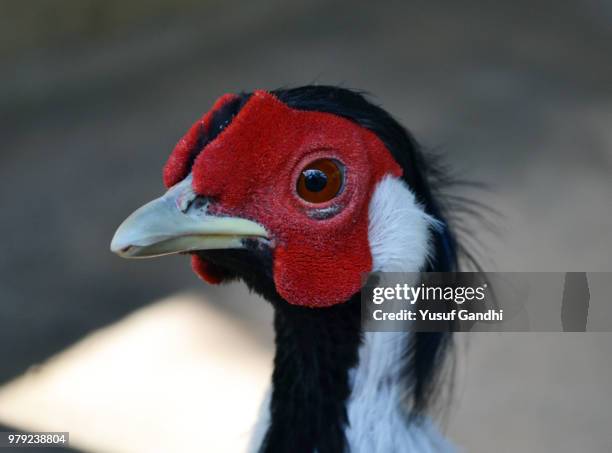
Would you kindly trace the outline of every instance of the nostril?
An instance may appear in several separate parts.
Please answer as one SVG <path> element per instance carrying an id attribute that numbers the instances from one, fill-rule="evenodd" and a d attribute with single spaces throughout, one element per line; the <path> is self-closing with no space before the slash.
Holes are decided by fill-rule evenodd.
<path id="1" fill-rule="evenodd" d="M 192 207 L 195 209 L 202 209 L 203 207 L 209 203 L 209 199 L 206 197 L 201 196 L 197 196 L 192 202 Z"/>
<path id="2" fill-rule="evenodd" d="M 133 246 L 129 245 L 125 247 L 124 247 L 121 249 L 120 250 L 121 253 L 127 253 L 132 247 Z"/>
<path id="3" fill-rule="evenodd" d="M 181 196 L 179 196 L 176 201 L 177 205 L 181 212 L 186 213 L 190 208 L 196 196 L 193 192 L 191 192 Z"/>
<path id="4" fill-rule="evenodd" d="M 196 195 L 195 197 L 191 198 L 188 202 L 184 204 L 184 208 L 180 210 L 187 215 L 188 212 L 193 210 L 198 211 L 204 211 L 209 203 L 210 199 L 204 196 Z"/>

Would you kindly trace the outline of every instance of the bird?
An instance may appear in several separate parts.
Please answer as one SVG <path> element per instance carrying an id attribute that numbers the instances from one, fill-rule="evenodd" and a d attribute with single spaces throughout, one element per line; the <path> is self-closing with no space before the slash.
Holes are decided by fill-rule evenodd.
<path id="1" fill-rule="evenodd" d="M 251 441 L 251 450 L 259 452 L 329 453 L 334 452 L 442 452 L 455 450 L 429 414 L 440 391 L 442 376 L 451 355 L 453 340 L 451 332 L 365 332 L 361 324 L 360 299 L 364 273 L 379 272 L 459 271 L 461 249 L 442 190 L 444 173 L 434 159 L 420 147 L 412 134 L 364 92 L 328 85 L 308 85 L 299 87 L 224 94 L 177 142 L 162 171 L 166 193 L 136 210 L 118 228 L 111 242 L 111 251 L 124 258 L 146 258 L 178 253 L 189 255 L 194 273 L 211 285 L 240 279 L 274 308 L 275 351 L 270 389 L 265 399 Z"/>

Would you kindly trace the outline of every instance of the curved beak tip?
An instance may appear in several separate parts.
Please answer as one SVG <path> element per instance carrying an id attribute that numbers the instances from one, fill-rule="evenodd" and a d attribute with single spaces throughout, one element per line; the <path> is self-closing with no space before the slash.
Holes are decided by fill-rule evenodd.
<path id="1" fill-rule="evenodd" d="M 138 247 L 133 244 L 129 237 L 125 233 L 122 228 L 125 222 L 119 226 L 111 241 L 110 246 L 110 251 L 122 257 L 128 257 L 132 256 L 132 252 Z"/>
<path id="2" fill-rule="evenodd" d="M 111 242 L 110 246 L 110 250 L 111 252 L 116 254 L 122 256 L 126 255 L 132 247 L 131 245 L 125 245 L 120 241 L 115 239 L 117 238 L 113 236 L 113 240 Z"/>

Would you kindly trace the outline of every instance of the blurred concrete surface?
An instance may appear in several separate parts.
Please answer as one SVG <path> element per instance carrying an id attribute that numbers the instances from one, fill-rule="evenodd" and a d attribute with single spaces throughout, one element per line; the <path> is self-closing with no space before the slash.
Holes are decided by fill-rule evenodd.
<path id="1" fill-rule="evenodd" d="M 264 393 L 269 381 L 269 364 L 272 359 L 271 350 L 265 344 L 254 342 L 245 325 L 236 319 L 230 319 L 217 309 L 202 303 L 202 298 L 188 294 L 180 294 L 157 302 L 112 326 L 93 333 L 74 346 L 0 389 L 0 421 L 31 431 L 69 431 L 71 445 L 88 452 L 141 453 L 186 452 L 196 451 L 229 452 L 244 451 Z"/>
<path id="2" fill-rule="evenodd" d="M 107 251 L 114 228 L 133 208 L 162 191 L 160 169 L 175 142 L 221 93 L 317 82 L 367 89 L 426 145 L 447 155 L 450 165 L 464 177 L 490 183 L 492 191 L 465 194 L 495 207 L 504 217 L 494 219 L 499 233 L 493 236 L 475 221 L 465 220 L 472 247 L 480 249 L 486 270 L 612 271 L 612 6 L 601 1 L 488 3 L 483 1 L 374 3 L 339 1 L 279 2 L 180 2 L 173 6 L 139 8 L 92 0 L 84 2 L 32 2 L 21 8 L 3 2 L 0 86 L 0 205 L 2 209 L 0 275 L 0 380 L 5 382 L 89 334 L 166 295 L 192 290 L 229 320 L 242 320 L 245 335 L 270 347 L 269 308 L 238 288 L 206 288 L 191 274 L 187 260 L 181 257 L 135 263 L 119 260 Z M 449 419 L 449 433 L 470 451 L 612 451 L 612 397 L 606 385 L 611 378 L 610 335 L 486 335 L 472 335 L 460 361 L 459 393 Z M 106 362 L 109 374 L 100 374 L 99 386 L 109 392 L 124 381 L 119 373 L 126 360 L 98 352 L 107 346 L 92 347 L 83 354 L 99 366 Z M 170 356 L 193 347 L 192 359 L 207 367 L 218 358 L 199 348 L 197 334 L 190 345 L 178 343 Z M 141 382 L 158 378 L 161 361 L 139 373 Z M 173 407 L 166 390 L 160 393 L 160 420 Z M 218 390 L 192 386 L 193 398 L 207 398 Z M 144 344 L 125 327 L 125 337 L 144 350 Z M 113 415 L 101 420 L 121 420 L 124 426 L 137 424 Z M 219 408 L 201 407 L 204 419 Z M 244 362 L 244 377 L 258 374 Z M 187 363 L 171 362 L 178 374 Z M 4 412 L 7 419 L 18 419 L 18 412 Z"/>

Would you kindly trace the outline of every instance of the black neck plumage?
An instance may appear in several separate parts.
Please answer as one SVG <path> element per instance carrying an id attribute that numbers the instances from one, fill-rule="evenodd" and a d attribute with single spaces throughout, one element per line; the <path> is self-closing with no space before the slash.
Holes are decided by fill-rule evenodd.
<path id="1" fill-rule="evenodd" d="M 346 302 L 326 308 L 310 308 L 288 304 L 277 292 L 272 277 L 272 256 L 270 251 L 253 243 L 248 244 L 248 250 L 211 250 L 199 253 L 201 257 L 222 271 L 227 278 L 240 278 L 253 290 L 269 301 L 273 305 L 275 313 L 274 324 L 276 335 L 276 346 L 270 406 L 270 423 L 260 449 L 261 453 L 341 453 L 347 450 L 345 432 L 348 421 L 346 404 L 351 392 L 349 371 L 358 364 L 358 354 L 362 339 L 360 297 L 359 292 Z"/>
<path id="2" fill-rule="evenodd" d="M 270 407 L 270 424 L 260 452 L 335 453 L 347 451 L 345 429 L 348 421 L 346 403 L 351 391 L 349 379 L 349 370 L 357 365 L 361 335 L 359 295 L 347 302 L 326 309 L 313 309 L 289 305 L 285 303 L 275 304 L 276 351 L 272 381 L 273 386 Z"/>

